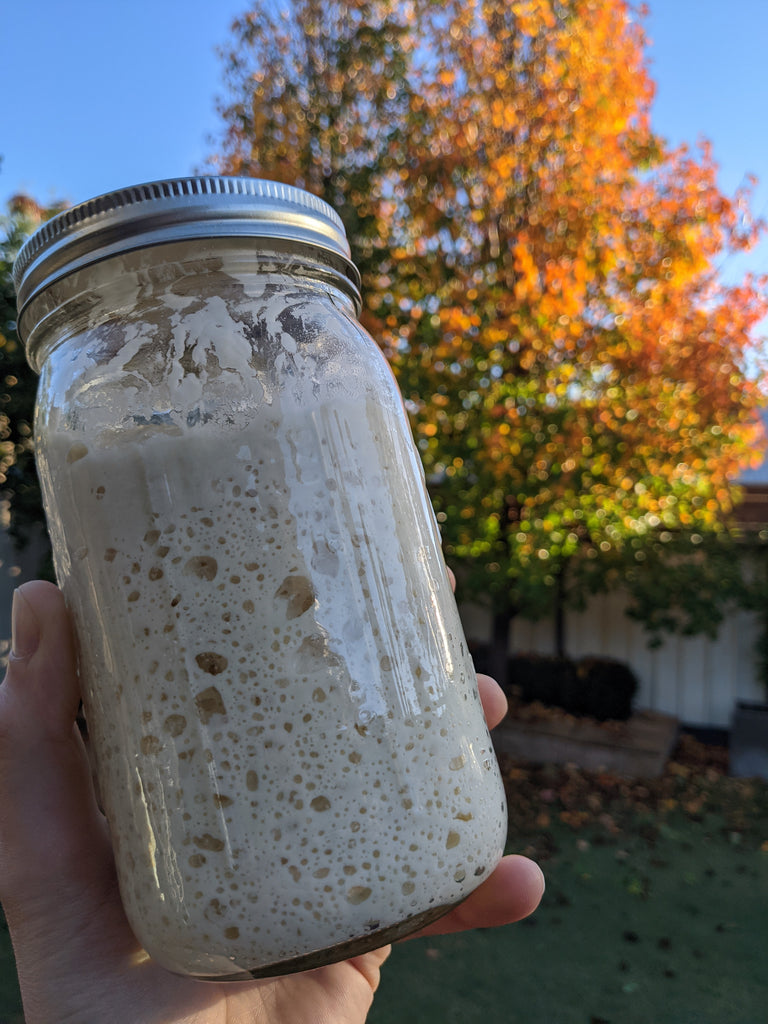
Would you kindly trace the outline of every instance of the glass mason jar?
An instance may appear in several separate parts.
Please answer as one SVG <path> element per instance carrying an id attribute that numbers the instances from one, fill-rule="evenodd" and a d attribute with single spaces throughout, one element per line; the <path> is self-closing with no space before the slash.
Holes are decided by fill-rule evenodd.
<path id="1" fill-rule="evenodd" d="M 58 579 L 75 620 L 84 703 L 101 798 L 110 827 L 123 902 L 132 928 L 153 959 L 173 971 L 216 980 L 266 976 L 311 968 L 380 946 L 443 914 L 485 879 L 502 855 L 506 831 L 504 794 L 420 467 L 397 386 L 382 353 L 357 321 L 359 282 L 340 220 L 323 202 L 297 189 L 254 179 L 207 177 L 158 182 L 112 193 L 69 210 L 41 227 L 15 264 L 21 329 L 31 365 L 41 374 L 34 440 Z"/>

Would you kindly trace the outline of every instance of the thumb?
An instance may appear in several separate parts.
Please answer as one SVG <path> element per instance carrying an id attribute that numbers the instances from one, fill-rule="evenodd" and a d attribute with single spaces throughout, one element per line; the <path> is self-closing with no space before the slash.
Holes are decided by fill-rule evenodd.
<path id="1" fill-rule="evenodd" d="M 23 586 L 14 593 L 12 617 L 12 649 L 5 678 L 0 688 L 0 805 L 0 896 L 10 920 L 17 905 L 29 912 L 31 903 L 60 904 L 70 892 L 73 899 L 82 898 L 83 887 L 112 886 L 112 866 L 105 823 L 96 803 L 87 756 L 75 720 L 79 699 L 72 631 L 63 599 L 55 585 L 36 580 Z"/>
<path id="2" fill-rule="evenodd" d="M 36 734 L 44 733 L 54 739 L 68 733 L 73 723 L 79 701 L 79 689 L 76 676 L 73 637 L 61 592 L 51 583 L 35 581 L 18 588 L 13 594 L 12 617 L 12 644 L 7 674 L 3 683 L 1 713 L 10 702 L 18 719 L 13 724 L 30 740 Z"/>

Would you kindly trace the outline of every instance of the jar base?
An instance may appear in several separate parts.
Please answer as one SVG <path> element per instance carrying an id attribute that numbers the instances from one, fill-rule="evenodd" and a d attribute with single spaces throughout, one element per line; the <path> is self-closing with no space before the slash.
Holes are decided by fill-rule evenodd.
<path id="1" fill-rule="evenodd" d="M 461 900 L 454 903 L 445 904 L 412 916 L 394 925 L 374 930 L 341 943 L 292 958 L 224 975 L 209 975 L 195 974 L 191 975 L 195 980 L 213 982 L 241 982 L 307 971 L 322 967 L 366 953 L 412 934 L 450 912 Z"/>

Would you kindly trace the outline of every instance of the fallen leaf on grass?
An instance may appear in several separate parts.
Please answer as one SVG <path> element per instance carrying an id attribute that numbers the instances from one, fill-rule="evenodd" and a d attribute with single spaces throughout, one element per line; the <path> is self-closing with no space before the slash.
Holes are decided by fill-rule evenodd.
<path id="1" fill-rule="evenodd" d="M 508 798 L 511 846 L 543 862 L 557 853 L 558 843 L 552 832 L 559 820 L 575 831 L 590 830 L 589 840 L 598 844 L 601 835 L 612 839 L 623 834 L 638 836 L 652 848 L 659 839 L 682 842 L 687 833 L 684 818 L 700 823 L 702 814 L 712 814 L 712 821 L 718 821 L 723 836 L 733 844 L 768 852 L 768 838 L 763 828 L 768 811 L 768 786 L 761 782 L 731 778 L 728 774 L 728 748 L 712 747 L 683 734 L 662 777 L 650 779 L 630 779 L 602 771 L 596 774 L 573 766 L 539 765 L 518 762 L 503 754 L 500 758 Z"/>

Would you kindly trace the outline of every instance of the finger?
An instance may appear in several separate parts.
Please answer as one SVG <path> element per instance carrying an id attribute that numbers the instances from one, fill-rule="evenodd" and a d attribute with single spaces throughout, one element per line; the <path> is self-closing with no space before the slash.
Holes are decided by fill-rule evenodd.
<path id="1" fill-rule="evenodd" d="M 62 891 L 112 881 L 110 849 L 105 824 L 94 799 L 90 768 L 75 720 L 79 699 L 72 632 L 62 596 L 54 585 L 37 580 L 24 585 L 15 592 L 12 619 L 12 650 L 5 679 L 0 687 L 0 790 L 4 794 L 0 809 L 0 895 L 7 908 L 60 895 Z"/>
<path id="2" fill-rule="evenodd" d="M 45 734 L 54 739 L 68 733 L 74 720 L 79 702 L 79 689 L 74 668 L 74 649 L 72 633 L 60 592 L 54 585 L 43 581 L 33 581 L 17 589 L 13 595 L 12 618 L 12 646 L 7 673 L 2 687 L 3 711 L 15 717 L 15 726 L 26 736 Z"/>
<path id="3" fill-rule="evenodd" d="M 516 854 L 503 858 L 490 877 L 466 899 L 449 913 L 414 936 L 445 934 L 465 930 L 499 926 L 518 921 L 533 913 L 540 903 L 545 887 L 545 880 L 541 869 L 530 859 Z"/>
<path id="4" fill-rule="evenodd" d="M 480 696 L 488 727 L 492 728 L 499 724 L 506 714 L 508 707 L 507 699 L 497 682 L 487 675 L 477 674 L 477 682 Z M 456 578 L 454 572 L 446 566 L 452 589 L 456 590 Z"/>
<path id="5" fill-rule="evenodd" d="M 507 698 L 498 683 L 488 675 L 477 674 L 477 683 L 480 697 L 489 730 L 493 728 L 501 722 L 506 715 L 508 708 Z"/>

